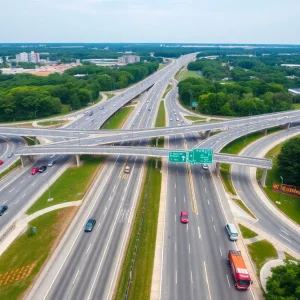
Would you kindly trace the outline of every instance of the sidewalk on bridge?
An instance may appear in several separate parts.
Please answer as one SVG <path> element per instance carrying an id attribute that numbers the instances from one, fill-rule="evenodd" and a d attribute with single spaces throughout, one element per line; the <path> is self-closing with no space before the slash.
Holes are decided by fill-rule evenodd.
<path id="1" fill-rule="evenodd" d="M 63 208 L 74 206 L 80 206 L 82 202 L 82 200 L 78 200 L 80 201 L 75 201 L 63 203 L 48 207 L 44 209 L 40 210 L 33 214 L 29 215 L 24 214 L 20 219 L 16 221 L 14 225 L 12 230 L 0 245 L 0 257 L 4 252 L 11 244 L 15 239 L 26 231 L 28 227 L 29 222 L 38 217 L 49 212 Z"/>

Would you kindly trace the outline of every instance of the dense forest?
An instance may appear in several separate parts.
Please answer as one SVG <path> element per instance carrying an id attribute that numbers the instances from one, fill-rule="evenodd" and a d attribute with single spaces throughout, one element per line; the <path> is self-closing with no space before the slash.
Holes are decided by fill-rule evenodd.
<path id="1" fill-rule="evenodd" d="M 280 66 L 283 63 L 295 63 L 300 62 L 300 55 L 295 55 L 280 57 L 276 55 L 257 57 L 240 57 L 224 56 L 214 59 L 198 59 L 188 65 L 188 69 L 194 71 L 201 71 L 202 77 L 198 78 L 187 78 L 179 83 L 179 92 L 181 101 L 187 106 L 190 106 L 191 100 L 198 100 L 198 108 L 199 112 L 206 114 L 232 116 L 243 116 L 282 111 L 292 109 L 292 103 L 300 103 L 300 96 L 294 96 L 288 93 L 288 88 L 296 87 L 300 87 L 300 69 Z"/>
<path id="2" fill-rule="evenodd" d="M 62 109 L 62 105 L 68 105 L 71 110 L 78 109 L 86 106 L 91 102 L 96 100 L 99 96 L 99 92 L 123 88 L 128 86 L 143 79 L 154 72 L 158 69 L 158 63 L 139 63 L 118 68 L 98 67 L 94 65 L 86 65 L 67 70 L 63 75 L 55 74 L 43 77 L 27 74 L 8 75 L 0 74 L 0 121 L 8 121 L 33 119 L 36 117 L 41 118 L 60 113 Z M 78 73 L 87 75 L 76 79 L 73 75 Z"/>

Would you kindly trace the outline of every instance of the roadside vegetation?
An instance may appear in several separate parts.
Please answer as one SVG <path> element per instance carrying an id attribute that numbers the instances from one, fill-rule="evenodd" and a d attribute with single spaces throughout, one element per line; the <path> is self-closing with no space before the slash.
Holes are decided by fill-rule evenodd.
<path id="1" fill-rule="evenodd" d="M 32 146 L 36 144 L 35 143 L 33 139 L 29 137 L 21 137 L 24 139 L 28 146 Z M 39 140 L 37 138 L 36 142 L 37 140 L 37 144 L 40 144 Z"/>
<path id="2" fill-rule="evenodd" d="M 184 118 L 185 118 L 192 121 L 200 121 L 205 122 L 206 120 L 206 118 L 199 117 L 195 116 L 184 116 Z"/>
<path id="3" fill-rule="evenodd" d="M 51 126 L 62 125 L 60 126 L 64 125 L 70 121 L 64 120 L 54 120 L 52 121 L 48 121 L 38 122 L 37 124 L 41 126 Z"/>
<path id="4" fill-rule="evenodd" d="M 72 207 L 54 211 L 53 211 L 41 216 L 30 222 L 28 230 L 16 239 L 0 257 L 0 268 L 1 272 L 0 285 L 0 299 L 14 300 L 21 299 L 23 294 L 33 283 L 35 278 L 42 268 L 45 262 L 53 250 L 64 234 L 77 211 L 79 207 Z M 36 235 L 32 231 L 32 227 L 36 227 Z"/>
<path id="5" fill-rule="evenodd" d="M 80 158 L 83 164 L 79 167 L 74 166 L 67 169 L 50 187 L 50 195 L 53 200 L 48 202 L 49 194 L 49 190 L 46 190 L 40 198 L 28 209 L 27 214 L 31 214 L 42 209 L 55 205 L 62 203 L 79 200 L 83 200 L 84 196 L 88 190 L 100 168 L 103 157 L 98 156 L 82 155 Z M 34 176 L 38 176 L 38 174 Z"/>
<path id="6" fill-rule="evenodd" d="M 6 176 L 17 168 L 21 167 L 22 163 L 21 165 L 21 161 L 19 158 L 17 161 L 12 164 L 9 168 L 4 171 L 0 173 L 0 179 L 4 178 Z"/>
<path id="7" fill-rule="evenodd" d="M 254 232 L 241 224 L 238 224 L 241 232 L 244 239 L 247 239 L 252 238 L 258 236 L 257 233 Z"/>
<path id="8" fill-rule="evenodd" d="M 290 195 L 285 194 L 271 190 L 274 182 L 281 184 L 281 180 L 280 175 L 283 179 L 283 183 L 286 183 L 288 181 L 288 177 L 283 175 L 279 168 L 278 161 L 278 156 L 280 153 L 283 146 L 286 142 L 284 142 L 277 145 L 268 152 L 265 157 L 273 160 L 273 166 L 271 170 L 268 170 L 266 181 L 266 187 L 263 189 L 267 196 L 276 207 L 280 210 L 288 217 L 299 225 L 300 225 L 300 198 Z M 257 169 L 257 179 L 259 180 L 262 175 L 262 171 Z M 297 165 L 297 161 L 292 161 L 293 164 Z"/>
<path id="9" fill-rule="evenodd" d="M 161 98 L 165 99 L 165 98 L 168 93 L 173 87 L 173 85 L 172 84 L 168 84 L 168 85 L 165 91 L 164 92 L 163 97 Z"/>
<path id="10" fill-rule="evenodd" d="M 116 290 L 114 299 L 122 300 L 125 296 L 129 278 L 130 270 L 135 251 L 135 246 L 138 239 L 138 246 L 132 272 L 132 281 L 129 288 L 128 299 L 149 299 L 150 296 L 155 249 L 158 216 L 160 199 L 161 181 L 161 163 L 159 160 L 158 169 L 155 168 L 155 158 L 153 158 L 148 161 L 146 177 L 142 192 L 138 204 L 132 227 L 131 234 L 122 265 L 122 267 Z M 138 238 L 139 228 L 140 230 L 140 234 Z"/>
<path id="11" fill-rule="evenodd" d="M 278 258 L 278 254 L 276 250 L 272 244 L 265 240 L 260 240 L 262 241 L 255 242 L 248 245 L 247 245 L 249 253 L 251 257 L 251 259 L 254 264 L 256 268 L 256 274 L 258 278 L 260 278 L 259 274 L 262 267 L 265 263 L 273 259 L 277 259 Z"/>
<path id="12" fill-rule="evenodd" d="M 201 72 L 199 71 L 192 71 L 185 69 L 187 70 L 182 71 L 179 75 L 179 77 L 178 75 L 179 80 L 184 80 L 190 77 L 196 78 L 200 77 Z"/>
<path id="13" fill-rule="evenodd" d="M 129 106 L 122 108 L 119 110 L 105 122 L 101 129 L 114 129 L 121 128 L 126 121 L 129 116 L 133 110 L 135 108 L 132 106 Z"/>
<path id="14" fill-rule="evenodd" d="M 180 76 L 180 75 L 183 71 L 185 67 L 184 66 L 180 68 L 175 75 L 174 78 L 179 81 L 180 79 L 179 80 Z"/>
<path id="15" fill-rule="evenodd" d="M 160 104 L 156 120 L 155 127 L 165 127 L 166 123 L 166 115 L 165 110 L 164 101 L 161 101 Z M 164 146 L 164 137 L 159 137 L 158 140 L 158 147 L 163 148 Z M 156 146 L 156 138 L 153 138 L 151 144 L 152 146 Z"/>
<path id="16" fill-rule="evenodd" d="M 252 217 L 252 218 L 256 219 L 256 217 L 249 209 L 244 203 L 242 200 L 234 198 L 231 198 L 237 205 Z"/>

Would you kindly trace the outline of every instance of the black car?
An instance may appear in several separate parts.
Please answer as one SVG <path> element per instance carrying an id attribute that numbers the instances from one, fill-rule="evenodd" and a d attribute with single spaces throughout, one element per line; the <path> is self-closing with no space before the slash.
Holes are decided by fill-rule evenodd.
<path id="1" fill-rule="evenodd" d="M 40 174 L 41 173 L 45 172 L 45 171 L 47 168 L 47 166 L 41 166 L 39 169 Z"/>
<path id="2" fill-rule="evenodd" d="M 92 231 L 94 226 L 95 226 L 96 222 L 96 220 L 94 219 L 89 219 L 86 224 L 85 228 L 85 232 L 90 232 Z"/>
<path id="3" fill-rule="evenodd" d="M 0 216 L 2 216 L 4 212 L 8 209 L 8 206 L 4 205 L 2 206 L 0 206 Z"/>

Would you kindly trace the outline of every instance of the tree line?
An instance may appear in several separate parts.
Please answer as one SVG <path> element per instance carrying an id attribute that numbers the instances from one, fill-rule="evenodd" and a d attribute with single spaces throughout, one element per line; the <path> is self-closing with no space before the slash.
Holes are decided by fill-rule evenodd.
<path id="1" fill-rule="evenodd" d="M 64 104 L 68 106 L 70 110 L 79 109 L 86 106 L 91 102 L 95 101 L 99 96 L 99 92 L 124 88 L 143 79 L 154 72 L 158 69 L 158 63 L 139 63 L 114 69 L 106 67 L 100 67 L 93 65 L 86 65 L 67 70 L 64 74 L 52 74 L 46 77 L 41 77 L 29 74 L 22 74 L 10 75 L 0 74 L 0 122 L 34 119 L 36 115 L 38 118 L 47 117 L 61 112 Z M 84 77 L 77 78 L 72 75 L 79 74 L 85 74 Z"/>

